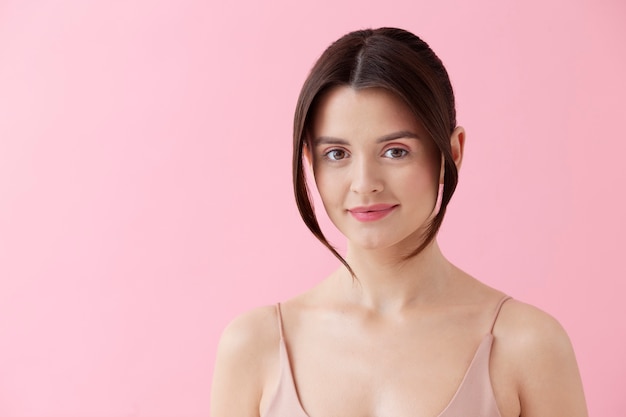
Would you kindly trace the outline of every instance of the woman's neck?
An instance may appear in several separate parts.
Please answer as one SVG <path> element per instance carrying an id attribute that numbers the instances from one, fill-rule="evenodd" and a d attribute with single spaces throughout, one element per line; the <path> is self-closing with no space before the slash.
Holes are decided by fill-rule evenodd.
<path id="1" fill-rule="evenodd" d="M 344 288 L 344 292 L 352 302 L 360 304 L 364 307 L 381 311 L 398 311 L 418 303 L 428 303 L 436 300 L 446 288 L 455 271 L 455 267 L 446 260 L 439 248 L 435 240 L 421 252 L 412 258 L 406 259 L 391 251 L 372 251 L 349 247 L 346 259 L 356 275 L 355 281 L 345 269 L 337 277 L 340 285 Z"/>

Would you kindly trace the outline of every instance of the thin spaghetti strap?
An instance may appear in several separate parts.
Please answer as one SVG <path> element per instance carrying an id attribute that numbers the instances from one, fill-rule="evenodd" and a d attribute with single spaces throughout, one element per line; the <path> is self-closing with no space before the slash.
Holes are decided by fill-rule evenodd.
<path id="1" fill-rule="evenodd" d="M 281 308 L 280 303 L 277 303 L 276 306 L 278 323 L 280 338 L 282 341 L 283 337 L 283 328 L 282 319 Z"/>
<path id="2" fill-rule="evenodd" d="M 504 302 L 512 298 L 506 294 L 499 302 L 496 307 L 494 317 L 493 317 L 490 329 L 490 333 L 493 333 L 493 330 L 501 309 Z"/>

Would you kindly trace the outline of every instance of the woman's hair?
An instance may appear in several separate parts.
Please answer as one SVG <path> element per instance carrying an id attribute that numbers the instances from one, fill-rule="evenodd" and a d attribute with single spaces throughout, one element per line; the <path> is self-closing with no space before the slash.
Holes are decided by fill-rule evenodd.
<path id="1" fill-rule="evenodd" d="M 293 186 L 298 209 L 307 227 L 344 265 L 355 276 L 347 262 L 327 240 L 322 232 L 314 212 L 305 176 L 303 158 L 303 147 L 311 146 L 310 139 L 311 125 L 317 101 L 323 93 L 336 86 L 348 86 L 355 89 L 383 88 L 395 94 L 403 100 L 440 150 L 445 164 L 444 184 L 440 210 L 429 224 L 423 242 L 406 259 L 419 254 L 435 237 L 441 225 L 448 204 L 455 190 L 458 180 L 458 171 L 451 152 L 450 137 L 456 126 L 456 115 L 453 91 L 447 72 L 441 61 L 424 41 L 408 31 L 395 28 L 380 28 L 372 30 L 361 30 L 349 33 L 329 46 L 314 65 L 300 92 L 295 111 L 293 138 Z"/>

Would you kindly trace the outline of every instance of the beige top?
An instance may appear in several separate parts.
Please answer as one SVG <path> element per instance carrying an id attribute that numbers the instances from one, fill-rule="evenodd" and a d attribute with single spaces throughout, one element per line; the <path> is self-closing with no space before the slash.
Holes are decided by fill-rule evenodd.
<path id="1" fill-rule="evenodd" d="M 501 417 L 494 395 L 489 374 L 489 362 L 493 338 L 492 331 L 503 303 L 511 297 L 506 296 L 501 299 L 496 308 L 489 332 L 483 338 L 467 370 L 461 383 L 451 401 L 437 417 Z M 279 303 L 277 307 L 278 317 L 278 324 L 280 332 L 280 375 L 277 388 L 266 412 L 263 417 L 309 417 L 302 406 L 297 393 L 287 350 L 283 335 L 282 316 Z"/>

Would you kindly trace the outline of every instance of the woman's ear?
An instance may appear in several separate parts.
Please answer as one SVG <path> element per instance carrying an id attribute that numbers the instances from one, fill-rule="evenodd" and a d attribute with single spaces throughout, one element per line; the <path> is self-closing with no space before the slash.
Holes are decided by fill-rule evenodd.
<path id="1" fill-rule="evenodd" d="M 313 156 L 308 141 L 304 141 L 303 145 L 302 146 L 302 151 L 305 162 L 306 162 L 311 173 L 313 173 Z"/>
<path id="2" fill-rule="evenodd" d="M 458 170 L 460 170 L 461 165 L 463 157 L 466 135 L 464 128 L 458 125 L 454 130 L 450 138 L 451 150 L 453 159 Z"/>

